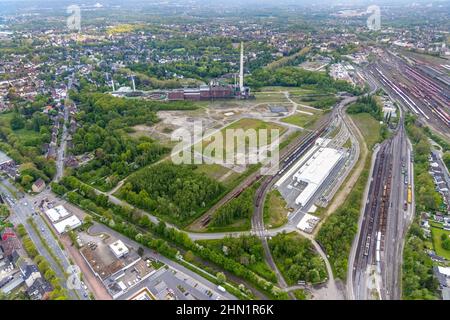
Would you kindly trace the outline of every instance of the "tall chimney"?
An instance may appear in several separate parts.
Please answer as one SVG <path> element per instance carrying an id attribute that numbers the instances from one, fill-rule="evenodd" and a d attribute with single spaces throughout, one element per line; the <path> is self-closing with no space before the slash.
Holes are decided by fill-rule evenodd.
<path id="1" fill-rule="evenodd" d="M 244 90 L 244 53 L 243 42 L 241 42 L 240 49 L 241 49 L 240 58 L 240 70 L 239 81 L 240 91 L 243 92 Z"/>
<path id="2" fill-rule="evenodd" d="M 115 92 L 115 89 L 114 82 L 113 78 L 111 78 L 113 92 Z"/>
<path id="3" fill-rule="evenodd" d="M 133 75 L 131 76 L 133 87 L 133 92 L 136 91 L 135 84 L 134 76 Z"/>

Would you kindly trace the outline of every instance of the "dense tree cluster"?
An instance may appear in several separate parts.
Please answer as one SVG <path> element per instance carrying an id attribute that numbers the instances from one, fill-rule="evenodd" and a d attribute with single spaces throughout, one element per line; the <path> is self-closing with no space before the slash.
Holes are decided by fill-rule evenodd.
<path id="1" fill-rule="evenodd" d="M 264 253 L 261 241 L 257 236 L 242 235 L 239 237 L 229 237 L 219 240 L 213 240 L 199 241 L 200 244 L 211 249 L 222 253 L 226 256 L 247 267 L 268 280 L 275 283 L 277 280 L 275 274 L 266 264 L 264 258 Z"/>
<path id="2" fill-rule="evenodd" d="M 382 111 L 377 102 L 374 96 L 363 96 L 358 98 L 358 99 L 355 103 L 348 107 L 347 111 L 349 114 L 368 113 L 374 117 L 375 119 L 380 121 L 383 119 L 382 112 Z"/>
<path id="3" fill-rule="evenodd" d="M 231 224 L 237 220 L 245 218 L 251 218 L 253 211 L 253 200 L 255 189 L 253 188 L 248 188 L 237 197 L 228 202 L 217 210 L 213 215 L 210 225 L 212 227 L 220 227 L 227 226 Z"/>
<path id="4" fill-rule="evenodd" d="M 415 119 L 411 117 L 406 117 L 406 127 L 408 135 L 409 136 L 414 147 L 414 159 L 415 189 L 416 187 L 415 197 L 417 208 L 421 211 L 433 211 L 438 210 L 442 203 L 442 199 L 439 193 L 436 191 L 433 179 L 428 172 L 429 165 L 428 158 L 431 153 L 431 147 L 428 138 L 421 127 L 415 123 Z"/>
<path id="5" fill-rule="evenodd" d="M 166 162 L 152 166 L 146 167 L 133 174 L 127 179 L 127 183 L 120 189 L 119 194 L 124 200 L 141 208 L 150 211 L 156 215 L 162 216 L 169 220 L 179 224 L 184 224 L 190 221 L 214 202 L 224 191 L 224 187 L 218 182 L 202 174 L 195 173 L 195 166 L 181 165 L 176 165 Z"/>
<path id="6" fill-rule="evenodd" d="M 142 63 L 131 65 L 130 69 L 150 77 L 148 78 L 139 77 L 139 86 L 145 88 L 173 88 L 180 83 L 172 78 L 178 76 L 206 81 L 226 74 L 238 72 L 236 62 L 239 62 L 239 49 L 233 46 L 233 40 L 229 38 L 217 37 L 203 37 L 199 38 L 190 36 L 186 37 L 182 36 L 162 41 L 152 41 L 149 45 L 153 49 L 160 52 L 170 52 L 170 56 L 175 60 L 163 64 L 157 63 Z M 272 53 L 274 49 L 262 43 L 249 41 L 245 44 L 248 51 L 258 51 L 258 56 L 247 59 L 246 68 L 252 71 L 265 65 L 274 59 Z M 164 82 L 152 80 L 153 77 L 157 79 L 164 80 Z M 193 58 L 199 56 L 202 58 Z"/>
<path id="7" fill-rule="evenodd" d="M 319 88 L 328 91 L 345 91 L 355 93 L 359 93 L 359 89 L 344 81 L 336 80 L 332 79 L 329 75 L 322 73 L 309 71 L 294 67 L 283 67 L 275 70 L 260 69 L 255 71 L 251 76 L 247 78 L 247 84 L 253 88 L 259 88 L 265 86 L 288 86 L 292 87 L 309 86 Z"/>
<path id="8" fill-rule="evenodd" d="M 367 159 L 364 169 L 346 200 L 342 206 L 338 208 L 336 212 L 329 216 L 318 232 L 317 238 L 327 254 L 335 276 L 342 279 L 346 278 L 348 266 L 348 258 L 353 240 L 357 231 L 357 224 L 364 191 L 369 173 L 369 162 Z"/>
<path id="9" fill-rule="evenodd" d="M 112 188 L 122 179 L 137 169 L 158 161 L 161 157 L 169 152 L 168 148 L 161 145 L 147 137 L 133 138 L 118 130 L 110 132 L 96 125 L 86 127 L 87 129 L 79 128 L 74 136 L 74 149 L 75 153 L 93 151 L 94 158 L 85 165 L 79 168 L 75 171 L 75 175 L 83 181 L 87 182 L 91 182 L 97 187 L 105 191 Z"/>
<path id="10" fill-rule="evenodd" d="M 8 154 L 13 160 L 22 165 L 18 182 L 22 183 L 24 189 L 29 189 L 32 183 L 39 178 L 48 181 L 53 178 L 56 172 L 55 162 L 45 158 L 43 145 L 50 142 L 51 136 L 50 120 L 48 115 L 42 114 L 42 109 L 51 102 L 48 96 L 38 95 L 33 103 L 18 103 L 12 113 L 4 113 L 2 119 L 0 119 L 0 149 Z"/>
<path id="11" fill-rule="evenodd" d="M 105 191 L 115 186 L 119 180 L 142 167 L 155 162 L 168 152 L 168 148 L 162 146 L 148 137 L 133 138 L 127 133 L 129 126 L 143 124 L 151 126 L 158 121 L 155 111 L 163 109 L 193 109 L 193 105 L 187 102 L 177 102 L 169 104 L 162 102 L 147 101 L 143 100 L 118 98 L 109 95 L 98 93 L 94 94 L 84 92 L 71 95 L 78 103 L 80 107 L 79 113 L 76 115 L 78 122 L 81 126 L 73 136 L 73 144 L 72 153 L 77 154 L 82 154 L 86 152 L 93 152 L 95 159 L 77 170 L 76 176 L 85 182 L 90 183 Z"/>
<path id="12" fill-rule="evenodd" d="M 420 227 L 415 221 L 408 235 L 405 245 L 403 254 L 402 275 L 403 298 L 417 300 L 430 300 L 437 299 L 438 295 L 437 290 L 438 284 L 433 274 L 433 266 L 432 261 L 426 252 L 426 248 L 423 236 L 419 236 L 412 231 L 415 227 L 417 232 L 421 232 Z"/>
<path id="13" fill-rule="evenodd" d="M 294 233 L 289 234 L 283 233 L 278 234 L 269 241 L 270 248 L 275 258 L 276 262 L 288 283 L 295 284 L 299 281 L 306 281 L 314 284 L 322 282 L 326 279 L 327 273 L 324 262 L 314 249 L 314 248 L 310 241 Z"/>

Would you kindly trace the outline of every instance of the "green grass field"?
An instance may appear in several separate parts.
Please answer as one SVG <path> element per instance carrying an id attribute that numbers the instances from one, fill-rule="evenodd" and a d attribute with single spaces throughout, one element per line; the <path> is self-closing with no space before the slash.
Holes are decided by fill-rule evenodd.
<path id="1" fill-rule="evenodd" d="M 287 129 L 280 125 L 276 124 L 272 122 L 266 122 L 256 119 L 247 118 L 243 118 L 231 124 L 220 130 L 220 133 L 223 140 L 221 144 L 217 146 L 217 149 L 212 152 L 213 155 L 218 151 L 222 150 L 225 159 L 227 150 L 226 149 L 227 137 L 226 139 L 228 129 L 237 130 L 241 129 L 245 131 L 253 129 L 256 133 L 257 144 L 261 147 L 267 145 L 267 142 L 259 142 L 259 134 L 260 130 L 268 130 L 268 143 L 272 142 L 271 133 L 272 130 L 279 130 L 279 135 L 280 137 L 284 134 Z M 202 141 L 203 153 L 206 147 L 214 141 L 214 137 L 218 134 L 216 134 L 211 137 Z M 240 140 L 235 137 L 234 146 L 234 151 L 238 150 L 237 149 L 237 140 Z M 245 140 L 245 146 L 248 147 L 249 141 L 248 136 Z"/>
<path id="2" fill-rule="evenodd" d="M 379 122 L 373 118 L 370 114 L 366 113 L 362 113 L 358 114 L 352 114 L 351 117 L 360 130 L 366 141 L 368 149 L 371 150 L 375 144 L 379 142 L 381 138 L 380 131 L 381 126 Z"/>
<path id="3" fill-rule="evenodd" d="M 262 87 L 254 94 L 258 94 L 260 92 L 278 92 L 282 93 L 287 91 L 288 92 L 292 94 L 315 94 L 318 92 L 314 89 L 304 88 L 295 87 L 277 86 L 265 86 L 267 87 Z"/>
<path id="4" fill-rule="evenodd" d="M 321 113 L 317 113 L 311 116 L 306 114 L 301 113 L 297 113 L 292 115 L 281 120 L 283 122 L 298 126 L 302 128 L 308 129 L 312 127 L 313 127 L 317 120 L 321 117 Z"/>
<path id="5" fill-rule="evenodd" d="M 268 193 L 265 201 L 264 210 L 264 221 L 266 226 L 270 228 L 276 228 L 281 226 L 287 223 L 287 215 L 288 211 L 286 208 L 286 202 L 282 197 L 278 190 L 273 190 Z"/>
<path id="6" fill-rule="evenodd" d="M 441 242 L 442 244 L 441 235 L 445 234 L 450 237 L 450 231 L 447 231 L 439 228 L 433 227 L 431 227 L 431 229 L 433 244 L 434 250 L 436 253 L 438 255 L 445 258 L 445 259 L 450 260 L 450 251 L 447 250 L 442 247 Z"/>
<path id="7" fill-rule="evenodd" d="M 240 174 L 232 170 L 218 164 L 199 164 L 195 172 L 199 173 L 203 173 L 215 180 L 220 180 L 227 188 L 231 185 L 239 178 Z"/>
<path id="8" fill-rule="evenodd" d="M 289 101 L 283 93 L 284 92 L 278 92 L 274 91 L 269 93 L 265 92 L 256 92 L 254 93 L 256 100 L 254 100 L 258 103 L 271 103 L 269 102 L 276 103 L 289 103 Z"/>
<path id="9" fill-rule="evenodd" d="M 28 130 L 24 128 L 21 129 L 13 131 L 14 135 L 18 138 L 21 144 L 27 146 L 36 146 L 36 142 L 41 140 L 40 139 L 41 137 L 40 133 L 33 130 Z M 8 112 L 6 113 L 1 113 L 0 116 L 0 126 L 4 126 L 10 128 L 10 122 L 13 116 L 13 112 Z"/>

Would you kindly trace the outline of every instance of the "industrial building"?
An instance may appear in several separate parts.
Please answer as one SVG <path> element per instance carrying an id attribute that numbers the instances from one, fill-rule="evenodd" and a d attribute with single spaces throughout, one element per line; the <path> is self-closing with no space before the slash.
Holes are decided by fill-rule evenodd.
<path id="1" fill-rule="evenodd" d="M 117 241 L 109 245 L 110 248 L 113 253 L 117 259 L 119 259 L 127 254 L 128 254 L 129 250 L 121 240 L 117 240 Z"/>
<path id="2" fill-rule="evenodd" d="M 241 92 L 240 88 L 234 85 L 222 85 L 213 81 L 210 85 L 204 85 L 197 88 L 192 88 L 178 89 L 171 91 L 167 92 L 167 99 L 170 101 L 180 101 L 184 100 L 193 101 L 201 101 L 219 99 L 241 98 L 245 99 L 249 97 L 249 88 L 245 88 Z"/>
<path id="3" fill-rule="evenodd" d="M 80 253 L 87 263 L 89 267 L 96 277 L 98 277 L 113 299 L 116 299 L 131 289 L 156 272 L 150 261 L 143 260 L 133 249 L 126 246 L 123 241 L 111 237 L 107 239 L 85 235 L 80 233 L 81 238 L 87 237 L 90 241 L 80 249 Z"/>
<path id="4" fill-rule="evenodd" d="M 240 64 L 239 81 L 235 74 L 234 84 L 224 84 L 217 81 L 211 81 L 209 85 L 205 84 L 197 88 L 182 88 L 171 90 L 152 91 L 151 93 L 136 90 L 135 82 L 133 76 L 131 76 L 132 83 L 132 87 L 120 87 L 116 91 L 113 78 L 111 79 L 112 91 L 111 95 L 118 97 L 126 96 L 131 97 L 143 96 L 148 99 L 175 101 L 206 101 L 220 99 L 248 99 L 252 97 L 250 94 L 250 88 L 244 86 L 244 54 L 243 43 L 241 43 Z"/>
<path id="5" fill-rule="evenodd" d="M 57 206 L 58 207 L 48 209 L 45 213 L 51 222 L 52 222 L 53 226 L 59 234 L 61 234 L 68 230 L 72 230 L 80 226 L 81 226 L 82 222 L 80 220 L 77 216 L 73 215 L 68 211 L 67 211 L 65 207 L 61 205 Z"/>
<path id="6" fill-rule="evenodd" d="M 308 203 L 319 188 L 332 171 L 343 155 L 342 151 L 330 148 L 320 148 L 298 171 L 293 177 L 293 178 L 303 189 L 295 201 L 296 204 L 302 207 Z"/>
<path id="7" fill-rule="evenodd" d="M 167 93 L 167 100 L 172 101 L 186 100 L 193 101 L 201 101 L 219 99 L 226 99 L 235 98 L 246 99 L 250 98 L 250 89 L 244 86 L 244 53 L 243 44 L 241 41 L 239 83 L 238 85 L 236 77 L 234 85 L 223 85 L 214 81 L 207 85 L 200 86 L 199 88 L 188 88 L 172 90 Z"/>
<path id="8" fill-rule="evenodd" d="M 70 215 L 70 213 L 61 205 L 58 206 L 50 209 L 45 212 L 48 217 L 52 223 L 56 222 Z"/>
<path id="9" fill-rule="evenodd" d="M 72 230 L 78 227 L 82 224 L 79 218 L 74 215 L 71 215 L 71 216 L 57 223 L 54 223 L 54 226 L 58 233 L 61 234 L 67 231 L 68 230 Z"/>

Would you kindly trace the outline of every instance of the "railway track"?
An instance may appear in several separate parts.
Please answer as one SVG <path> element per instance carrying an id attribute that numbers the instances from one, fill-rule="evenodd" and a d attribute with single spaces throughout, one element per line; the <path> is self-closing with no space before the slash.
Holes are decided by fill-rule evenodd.
<path id="1" fill-rule="evenodd" d="M 365 281 L 364 275 L 369 265 L 377 265 L 380 260 L 380 251 L 383 250 L 384 238 L 386 231 L 392 175 L 392 139 L 388 139 L 382 144 L 376 158 L 368 195 L 368 200 L 365 207 L 361 232 L 358 241 L 352 275 L 356 289 L 361 286 L 361 282 Z M 364 298 L 358 290 L 355 290 L 356 294 L 356 299 Z"/>
<path id="2" fill-rule="evenodd" d="M 318 129 L 294 141 L 283 150 L 280 159 L 281 168 L 276 175 L 271 176 L 261 175 L 259 170 L 248 177 L 212 207 L 200 219 L 201 227 L 206 227 L 210 222 L 214 213 L 221 207 L 230 201 L 238 197 L 243 191 L 251 186 L 258 181 L 262 181 L 262 186 L 258 189 L 255 202 L 255 207 L 259 207 L 264 190 L 270 187 L 273 181 L 273 179 L 280 175 L 296 161 L 315 141 L 319 136 L 323 134 L 329 125 L 335 114 L 333 111 L 332 113 L 319 120 Z"/>

